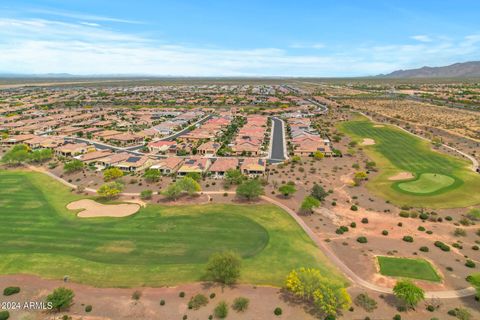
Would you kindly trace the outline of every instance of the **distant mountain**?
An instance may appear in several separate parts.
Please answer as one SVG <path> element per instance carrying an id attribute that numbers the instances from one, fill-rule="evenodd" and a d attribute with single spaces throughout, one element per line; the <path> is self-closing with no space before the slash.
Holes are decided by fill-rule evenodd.
<path id="1" fill-rule="evenodd" d="M 416 69 L 402 70 L 398 70 L 388 74 L 384 75 L 379 75 L 379 77 L 392 78 L 463 78 L 471 78 L 480 77 L 480 61 L 470 61 L 472 62 L 456 63 L 448 66 L 438 67 L 431 67 L 425 66 L 421 68 Z"/>

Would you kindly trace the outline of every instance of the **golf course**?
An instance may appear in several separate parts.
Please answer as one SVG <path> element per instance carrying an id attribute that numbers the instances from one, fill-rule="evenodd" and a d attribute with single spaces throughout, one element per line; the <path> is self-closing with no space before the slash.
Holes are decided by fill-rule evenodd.
<path id="1" fill-rule="evenodd" d="M 281 286 L 288 272 L 297 267 L 314 267 L 333 278 L 344 281 L 311 240 L 288 214 L 275 206 L 262 204 L 254 205 L 213 204 L 204 205 L 172 206 L 148 205 L 132 216 L 121 218 L 78 218 L 75 211 L 66 210 L 66 206 L 71 202 L 86 197 L 75 194 L 58 182 L 42 174 L 24 171 L 0 171 L 0 251 L 2 255 L 0 266 L 0 274 L 14 274 L 23 273 L 58 279 L 68 276 L 72 281 L 103 287 L 159 286 L 198 281 L 203 279 L 207 260 L 212 253 L 231 249 L 243 257 L 240 282 Z"/>
<path id="2" fill-rule="evenodd" d="M 419 207 L 442 208 L 464 207 L 480 204 L 480 193 L 471 190 L 480 190 L 480 175 L 470 170 L 471 164 L 464 160 L 448 155 L 433 150 L 430 143 L 391 125 L 378 126 L 363 116 L 359 116 L 353 120 L 340 124 L 338 128 L 359 143 L 364 139 L 371 139 L 376 143 L 362 146 L 368 157 L 374 160 L 380 172 L 368 181 L 367 186 L 371 191 L 399 205 L 405 205 Z M 392 178 L 398 174 L 412 174 L 404 180 Z"/>

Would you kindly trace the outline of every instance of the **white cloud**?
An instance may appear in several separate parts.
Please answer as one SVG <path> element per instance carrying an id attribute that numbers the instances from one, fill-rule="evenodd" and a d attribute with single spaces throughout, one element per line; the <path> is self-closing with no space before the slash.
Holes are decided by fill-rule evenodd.
<path id="1" fill-rule="evenodd" d="M 321 43 L 294 43 L 289 46 L 290 48 L 299 49 L 321 49 L 326 47 L 325 44 Z"/>
<path id="2" fill-rule="evenodd" d="M 429 36 L 425 35 L 414 35 L 416 36 L 412 36 L 411 38 L 418 41 L 423 42 L 432 42 L 433 40 Z"/>
<path id="3" fill-rule="evenodd" d="M 142 22 L 137 21 L 133 20 L 114 18 L 106 16 L 102 16 L 86 14 L 75 12 L 64 11 L 47 9 L 31 9 L 28 11 L 35 13 L 60 17 L 77 19 L 80 20 L 103 21 L 108 22 L 113 22 L 131 24 L 142 24 Z"/>
<path id="4" fill-rule="evenodd" d="M 479 54 L 480 35 L 470 35 L 457 42 L 447 39 L 429 43 L 424 42 L 406 45 L 392 45 L 376 46 L 371 44 L 353 48 L 349 45 L 330 54 L 318 54 L 307 51 L 272 48 L 232 49 L 213 47 L 197 47 L 177 44 L 119 32 L 88 20 L 75 23 L 43 19 L 22 19 L 0 18 L 0 72 L 40 73 L 69 73 L 82 75 L 93 74 L 135 74 L 195 76 L 352 76 L 371 75 L 388 72 L 399 68 L 414 67 L 424 64 L 436 65 L 449 63 Z M 320 48 L 324 44 L 316 43 L 308 46 Z"/>

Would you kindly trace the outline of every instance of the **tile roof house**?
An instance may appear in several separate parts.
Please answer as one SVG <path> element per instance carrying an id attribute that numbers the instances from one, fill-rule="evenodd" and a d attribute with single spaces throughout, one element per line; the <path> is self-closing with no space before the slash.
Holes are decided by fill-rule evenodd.
<path id="1" fill-rule="evenodd" d="M 84 143 L 69 143 L 55 148 L 55 154 L 59 156 L 70 157 L 76 156 L 80 154 L 86 153 L 91 147 L 88 144 Z"/>
<path id="2" fill-rule="evenodd" d="M 127 159 L 132 155 L 126 152 L 122 152 L 120 153 L 113 153 L 103 158 L 97 159 L 97 165 L 100 167 L 109 167 L 121 162 Z"/>
<path id="3" fill-rule="evenodd" d="M 211 155 L 211 156 L 215 155 L 220 148 L 221 148 L 221 144 L 217 142 L 209 141 L 202 144 L 197 148 L 197 152 L 202 155 Z"/>
<path id="4" fill-rule="evenodd" d="M 159 160 L 159 161 L 150 167 L 150 169 L 154 169 L 159 170 L 161 174 L 166 175 L 172 174 L 176 172 L 180 167 L 182 164 L 184 160 L 182 158 L 174 157 L 170 157 L 168 158 Z"/>
<path id="5" fill-rule="evenodd" d="M 186 159 L 182 165 L 177 172 L 177 176 L 184 176 L 189 173 L 198 173 L 203 175 L 211 165 L 211 160 L 208 158 L 200 158 L 194 157 L 196 158 L 192 158 Z"/>
<path id="6" fill-rule="evenodd" d="M 2 141 L 3 145 L 4 144 L 10 145 L 21 144 L 27 141 L 36 137 L 35 135 L 31 134 L 25 134 L 23 135 L 14 135 L 10 136 L 3 140 Z"/>
<path id="7" fill-rule="evenodd" d="M 238 168 L 239 160 L 235 158 L 217 158 L 213 164 L 210 167 L 208 171 L 211 173 L 214 178 L 219 179 L 223 178 L 227 170 L 233 169 L 237 169 Z"/>
<path id="8" fill-rule="evenodd" d="M 260 176 L 264 174 L 266 169 L 266 161 L 265 159 L 257 158 L 245 158 L 241 164 L 240 167 L 241 172 L 245 175 L 251 177 L 255 177 Z"/>
<path id="9" fill-rule="evenodd" d="M 94 163 L 98 161 L 98 160 L 106 157 L 112 154 L 112 151 L 108 149 L 104 150 L 97 150 L 90 152 L 85 153 L 75 157 L 76 158 L 88 164 L 89 163 Z"/>
<path id="10" fill-rule="evenodd" d="M 165 153 L 170 150 L 172 150 L 172 147 L 176 147 L 178 142 L 174 141 L 165 141 L 161 140 L 159 141 L 155 141 L 148 143 L 147 147 L 148 147 L 150 153 Z"/>
<path id="11" fill-rule="evenodd" d="M 113 166 L 118 168 L 122 170 L 122 171 L 133 172 L 145 169 L 149 167 L 150 167 L 153 162 L 148 156 L 142 156 L 130 155 L 128 158 L 113 165 Z"/>

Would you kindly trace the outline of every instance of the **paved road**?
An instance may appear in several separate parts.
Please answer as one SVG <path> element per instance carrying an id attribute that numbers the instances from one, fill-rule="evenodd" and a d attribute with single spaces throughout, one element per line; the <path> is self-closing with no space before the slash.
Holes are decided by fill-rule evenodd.
<path id="1" fill-rule="evenodd" d="M 277 118 L 272 118 L 273 125 L 272 127 L 271 146 L 269 155 L 269 159 L 268 159 L 270 163 L 277 163 L 286 160 L 285 138 L 284 135 L 284 125 L 283 121 Z"/>
<path id="2" fill-rule="evenodd" d="M 172 135 L 165 137 L 159 140 L 170 141 L 172 141 L 179 137 L 180 136 L 191 131 L 190 128 L 191 126 L 199 124 L 202 124 L 211 118 L 212 118 L 212 115 L 209 115 L 205 117 L 194 123 L 190 125 L 186 128 Z"/>

